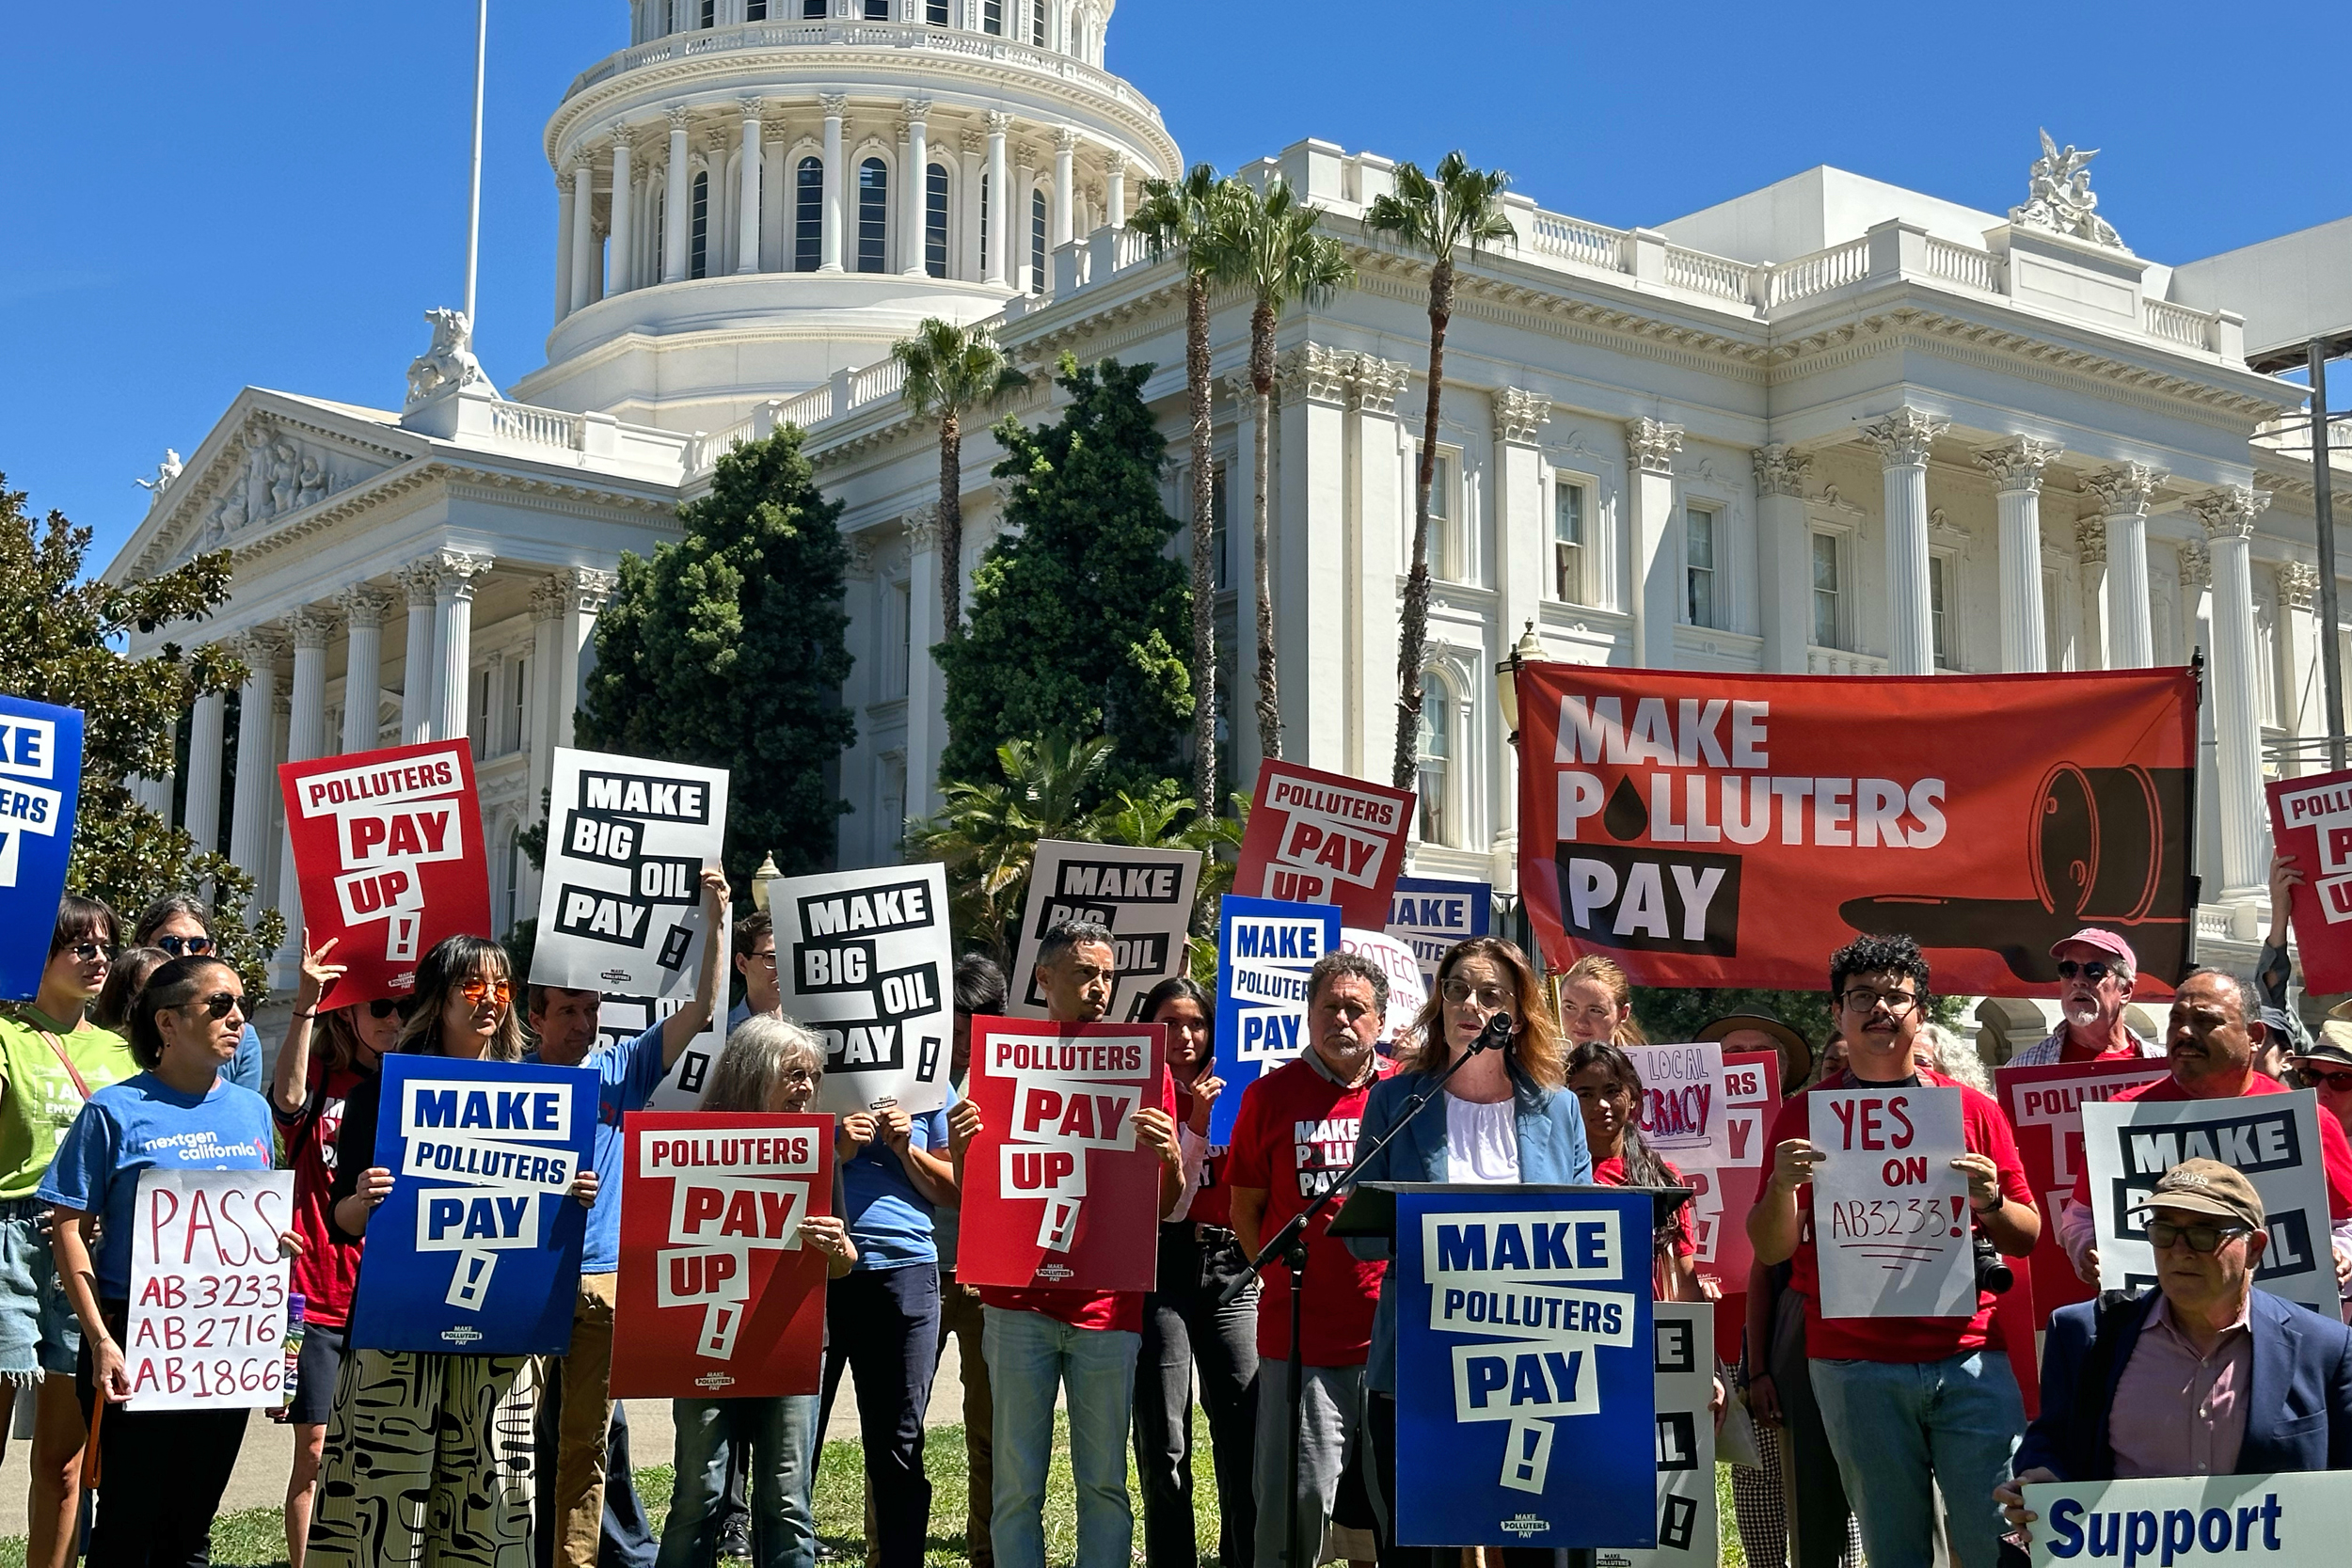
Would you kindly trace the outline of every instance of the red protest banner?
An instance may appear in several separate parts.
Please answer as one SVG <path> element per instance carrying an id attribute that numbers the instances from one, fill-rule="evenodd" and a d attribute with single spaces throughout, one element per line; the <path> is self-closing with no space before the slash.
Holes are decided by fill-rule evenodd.
<path id="1" fill-rule="evenodd" d="M 335 939 L 334 960 L 348 972 L 327 987 L 321 1006 L 337 1007 L 408 994 L 421 956 L 450 934 L 491 935 L 486 858 L 469 744 L 458 739 L 279 765 L 278 772 L 301 894 L 303 921 L 314 946 Z"/>
<path id="2" fill-rule="evenodd" d="M 641 1111 L 623 1117 L 626 1161 L 621 1199 L 621 1241 L 611 1383 L 614 1398 L 765 1397 L 819 1392 L 827 1271 L 825 1254 L 801 1242 L 802 1220 L 832 1212 L 834 1119 L 818 1115 Z"/>
<path id="3" fill-rule="evenodd" d="M 2308 990 L 2324 995 L 2352 990 L 2352 770 L 2269 783 L 2265 784 L 2275 845 L 2280 852 L 2294 856 L 2304 881 L 2291 891 L 2291 917 Z"/>
<path id="4" fill-rule="evenodd" d="M 1736 1361 L 1741 1353 L 1747 1283 L 1754 1258 L 1744 1224 L 1771 1164 L 1770 1129 L 1781 1101 L 1780 1058 L 1775 1051 L 1723 1054 L 1722 1096 L 1725 1109 L 1724 1158 L 1712 1167 L 1685 1168 L 1685 1182 L 1700 1190 L 1693 1199 L 1697 1271 L 1702 1280 L 1714 1280 L 1720 1292 L 1716 1305 L 1718 1355 L 1724 1361 Z"/>
<path id="5" fill-rule="evenodd" d="M 1584 952 L 1609 953 L 1648 986 L 1818 988 L 1827 956 L 1859 933 L 1910 933 L 1930 953 L 1939 991 L 2026 995 L 2058 980 L 2050 945 L 2088 923 L 2124 930 L 2137 951 L 2143 994 L 2166 995 L 2188 961 L 2191 895 L 2187 854 L 2197 685 L 2187 670 L 1946 677 L 1830 677 L 1639 670 L 1542 662 L 1520 671 L 1521 895 L 1550 967 L 1565 968 Z"/>
<path id="6" fill-rule="evenodd" d="M 2079 1280 L 2058 1241 L 2059 1210 L 2084 1163 L 2082 1106 L 2086 1101 L 2108 1101 L 2128 1088 L 2167 1076 L 2170 1069 L 2163 1059 L 2126 1059 L 2099 1062 L 1998 1068 L 1994 1073 L 1997 1097 L 2015 1132 L 2021 1160 L 2042 1216 L 2041 1239 L 2017 1272 L 2030 1275 L 2034 1328 L 2042 1329 L 2058 1307 L 2091 1299 L 2097 1289 Z"/>
<path id="7" fill-rule="evenodd" d="M 972 1021 L 973 1048 L 968 1090 L 984 1124 L 966 1152 L 957 1272 L 961 1283 L 1021 1288 L 1053 1286 L 1102 1291 L 1148 1291 L 1155 1287 L 1161 1161 L 1136 1143 L 1132 1119 L 1137 1109 L 1161 1109 L 1166 1030 L 1159 1024 L 1063 1024 L 982 1016 Z"/>
<path id="8" fill-rule="evenodd" d="M 1395 882 L 1401 869 L 1416 797 L 1410 792 L 1273 759 L 1263 761 L 1232 891 L 1246 896 L 1338 905 L 1344 926 L 1376 931 L 1385 928 Z"/>

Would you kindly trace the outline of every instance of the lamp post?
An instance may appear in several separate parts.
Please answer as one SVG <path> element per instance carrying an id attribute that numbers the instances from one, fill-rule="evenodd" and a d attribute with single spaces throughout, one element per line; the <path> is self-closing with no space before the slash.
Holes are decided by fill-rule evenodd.
<path id="1" fill-rule="evenodd" d="M 771 850 L 764 855 L 762 863 L 754 874 L 751 896 L 755 909 L 762 912 L 768 912 L 770 901 L 768 884 L 771 879 L 780 878 L 781 874 Z"/>
<path id="2" fill-rule="evenodd" d="M 1521 638 L 1513 647 L 1508 657 L 1495 667 L 1496 694 L 1500 712 L 1506 728 L 1508 742 L 1515 753 L 1519 742 L 1518 674 L 1526 663 L 1546 661 L 1548 655 L 1532 619 L 1527 620 Z M 1534 945 L 1526 927 L 1524 898 L 1516 888 L 1498 892 L 1495 901 L 1514 942 L 1526 953 Z M 1517 875 L 1518 856 L 1515 850 L 1513 871 Z"/>

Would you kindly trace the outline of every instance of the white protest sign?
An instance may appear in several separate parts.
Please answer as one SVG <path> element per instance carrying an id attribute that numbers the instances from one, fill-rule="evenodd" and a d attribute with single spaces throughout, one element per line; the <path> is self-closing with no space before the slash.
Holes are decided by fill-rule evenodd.
<path id="1" fill-rule="evenodd" d="M 703 866 L 720 863 L 723 849 L 729 776 L 726 770 L 557 747 L 552 759 L 546 860 L 530 980 L 536 983 L 640 997 L 691 993 L 707 932 L 699 882 Z"/>
<path id="2" fill-rule="evenodd" d="M 1594 1568 L 1714 1568 L 1718 1560 L 1718 1525 L 1715 1489 L 1715 1422 L 1710 1407 L 1713 1396 L 1713 1307 L 1712 1303 L 1658 1303 L 1652 1307 L 1656 1377 L 1658 1545 L 1655 1549 L 1597 1549 Z"/>
<path id="3" fill-rule="evenodd" d="M 1428 991 L 1412 946 L 1406 941 L 1391 934 L 1343 927 L 1341 934 L 1341 950 L 1364 958 L 1380 968 L 1389 985 L 1382 1041 L 1385 1049 L 1395 1052 L 1410 1042 L 1418 1017 L 1427 1002 Z"/>
<path id="4" fill-rule="evenodd" d="M 710 1071 L 726 1043 L 728 1010 L 724 1005 L 726 972 L 723 968 L 719 1006 L 714 1006 L 709 1022 L 690 1042 L 649 1098 L 647 1110 L 699 1110 Z M 689 993 L 677 992 L 664 998 L 607 994 L 600 1001 L 597 1030 L 603 1042 L 618 1048 L 633 1040 L 658 1021 L 665 1021 L 691 1001 Z M 723 908 L 719 942 L 723 952 L 731 950 L 732 911 Z"/>
<path id="5" fill-rule="evenodd" d="M 826 1070 L 816 1109 L 835 1114 L 894 1107 L 919 1115 L 944 1106 L 950 1054 L 953 956 L 944 866 L 930 863 L 773 879 L 767 884 L 775 931 L 783 1012 L 817 1032 L 827 1047 Z"/>
<path id="6" fill-rule="evenodd" d="M 1810 1095 L 1809 1141 L 1823 1153 L 1812 1181 L 1813 1230 L 1825 1318 L 1972 1317 L 1978 1307 L 1966 1180 L 1950 1163 L 1964 1152 L 1961 1091 L 1945 1087 L 1894 1087 L 1816 1092 Z"/>
<path id="7" fill-rule="evenodd" d="M 2031 1526 L 2031 1568 L 2053 1568 L 2097 1559 L 2126 1568 L 2339 1568 L 2352 1536 L 2352 1485 L 2341 1472 L 2323 1472 L 2039 1483 L 2023 1488 L 2025 1506 L 2040 1517 Z"/>
<path id="8" fill-rule="evenodd" d="M 1035 976 L 1043 934 L 1065 919 L 1091 920 L 1110 928 L 1118 979 L 1107 1018 L 1131 1021 L 1138 1016 L 1145 996 L 1160 980 L 1187 972 L 1187 937 L 1202 862 L 1200 852 L 1042 840 L 1037 846 L 1017 946 L 1007 1011 L 1010 1016 L 1045 1019 L 1045 1000 Z"/>
<path id="9" fill-rule="evenodd" d="M 1640 1074 L 1644 1089 L 1638 1118 L 1643 1137 L 1656 1152 L 1683 1168 L 1713 1168 L 1734 1162 L 1729 1141 L 1730 1109 L 1723 1083 L 1722 1047 L 1718 1042 L 1630 1045 L 1624 1048 Z"/>
<path id="10" fill-rule="evenodd" d="M 289 1262 L 279 1253 L 278 1236 L 292 1227 L 294 1172 L 290 1170 L 167 1171 L 151 1167 L 141 1171 L 135 1211 L 130 1302 L 124 1353 L 134 1411 L 275 1407 L 284 1402 L 284 1338 L 288 1311 Z"/>
<path id="11" fill-rule="evenodd" d="M 2128 1212 L 2171 1166 L 2192 1157 L 2218 1160 L 2249 1177 L 2263 1199 L 2269 1241 L 2254 1279 L 2261 1288 L 2334 1317 L 2339 1310 L 2330 1241 L 2330 1219 L 2314 1093 L 2306 1090 L 2281 1095 L 2249 1096 L 2218 1101 L 2087 1102 L 2080 1108 L 2103 1291 L 2153 1287 L 2156 1279 L 2153 1252 L 2143 1230 L 2146 1215 Z"/>

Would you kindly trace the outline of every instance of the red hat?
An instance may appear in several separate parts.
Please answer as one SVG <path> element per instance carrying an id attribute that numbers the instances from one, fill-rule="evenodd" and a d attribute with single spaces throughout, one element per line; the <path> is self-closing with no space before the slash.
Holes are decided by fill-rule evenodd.
<path id="1" fill-rule="evenodd" d="M 2059 948 L 2071 944 L 2086 945 L 2117 958 L 2136 972 L 2137 967 L 2136 955 L 2133 949 L 2119 934 L 2097 927 L 2084 927 L 2053 946 L 2050 956 L 2057 957 Z"/>

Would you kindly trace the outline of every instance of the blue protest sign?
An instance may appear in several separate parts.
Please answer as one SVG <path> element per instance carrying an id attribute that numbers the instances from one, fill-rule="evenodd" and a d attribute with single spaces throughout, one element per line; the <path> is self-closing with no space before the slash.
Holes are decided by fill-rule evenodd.
<path id="1" fill-rule="evenodd" d="M 0 694 L 0 1000 L 26 1000 L 37 994 L 66 880 L 82 768 L 83 718 L 81 711 Z"/>
<path id="2" fill-rule="evenodd" d="M 372 1218 L 355 1297 L 352 1342 L 358 1348 L 478 1354 L 564 1353 L 568 1349 L 587 1211 L 566 1195 L 580 1170 L 591 1167 L 598 1107 L 594 1069 L 399 1054 L 385 1057 L 374 1163 L 395 1174 L 393 1192 Z"/>
<path id="3" fill-rule="evenodd" d="M 1391 901 L 1387 933 L 1406 942 L 1419 963 L 1425 985 L 1434 985 L 1437 964 L 1448 949 L 1462 941 L 1489 933 L 1494 891 L 1489 883 L 1400 876 Z"/>
<path id="4" fill-rule="evenodd" d="M 1244 1090 L 1254 1079 L 1295 1057 L 1306 1045 L 1306 977 L 1317 960 L 1341 945 L 1341 914 L 1338 906 L 1258 898 L 1228 894 L 1220 900 L 1216 1067 L 1226 1086 L 1213 1106 L 1209 1143 L 1214 1147 L 1229 1144 Z"/>
<path id="5" fill-rule="evenodd" d="M 1656 1544 L 1656 1445 L 1651 1295 L 1651 1197 L 1586 1189 L 1446 1186 L 1398 1190 L 1396 1220 L 1398 1539 L 1403 1545 L 1645 1546 Z"/>

